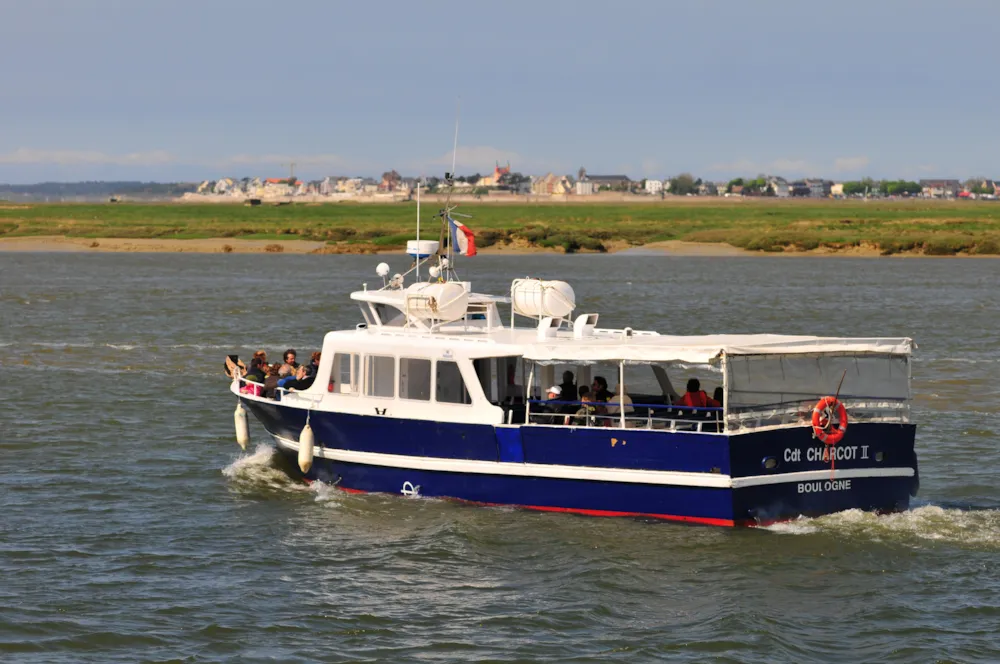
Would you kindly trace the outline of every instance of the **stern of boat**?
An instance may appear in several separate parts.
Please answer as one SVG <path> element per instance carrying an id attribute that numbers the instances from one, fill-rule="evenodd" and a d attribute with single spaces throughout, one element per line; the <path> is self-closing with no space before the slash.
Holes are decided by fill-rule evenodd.
<path id="1" fill-rule="evenodd" d="M 752 525 L 790 519 L 800 516 L 817 516 L 852 509 L 880 512 L 898 512 L 908 508 L 910 498 L 916 495 L 920 483 L 915 448 L 915 425 L 894 423 L 860 423 L 851 426 L 842 440 L 835 445 L 825 445 L 813 437 L 812 428 L 798 427 L 733 435 L 730 439 L 730 453 L 734 520 Z"/>

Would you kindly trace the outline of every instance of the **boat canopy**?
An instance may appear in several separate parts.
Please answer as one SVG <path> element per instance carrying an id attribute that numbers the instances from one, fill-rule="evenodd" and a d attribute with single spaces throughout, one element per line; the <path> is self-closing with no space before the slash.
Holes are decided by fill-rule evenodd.
<path id="1" fill-rule="evenodd" d="M 593 337 L 582 341 L 553 339 L 551 343 L 535 343 L 526 348 L 523 358 L 539 364 L 613 362 L 640 364 L 675 362 L 707 364 L 722 356 L 823 354 L 828 355 L 886 355 L 909 356 L 912 350 L 912 340 L 908 338 L 839 338 L 761 334 L 745 335 L 668 336 L 662 335 L 648 335 L 605 338 Z"/>

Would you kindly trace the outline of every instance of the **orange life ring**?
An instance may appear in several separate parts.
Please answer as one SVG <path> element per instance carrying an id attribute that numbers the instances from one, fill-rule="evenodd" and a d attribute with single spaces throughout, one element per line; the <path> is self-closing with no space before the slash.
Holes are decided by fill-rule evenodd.
<path id="1" fill-rule="evenodd" d="M 836 397 L 826 396 L 821 399 L 813 409 L 812 422 L 814 436 L 826 445 L 835 445 L 843 439 L 848 425 L 848 418 L 845 406 Z M 831 430 L 833 426 L 833 419 L 832 415 L 835 410 L 839 425 Z"/>

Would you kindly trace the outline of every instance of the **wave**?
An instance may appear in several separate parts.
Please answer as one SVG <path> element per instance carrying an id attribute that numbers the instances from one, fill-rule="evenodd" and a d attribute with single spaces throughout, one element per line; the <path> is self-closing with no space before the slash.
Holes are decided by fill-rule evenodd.
<path id="1" fill-rule="evenodd" d="M 253 452 L 241 454 L 221 470 L 222 474 L 227 477 L 235 488 L 249 492 L 262 490 L 303 492 L 312 490 L 310 486 L 293 477 L 282 467 L 280 454 L 272 446 L 259 443 Z"/>
<path id="2" fill-rule="evenodd" d="M 850 536 L 855 539 L 863 538 L 875 541 L 916 545 L 934 542 L 951 544 L 978 549 L 1000 550 L 1000 509 L 969 510 L 931 505 L 926 505 L 899 513 L 880 515 L 855 509 L 815 518 L 801 517 L 793 521 L 775 524 L 765 528 L 770 532 L 787 535 L 809 535 L 817 533 L 827 533 Z"/>

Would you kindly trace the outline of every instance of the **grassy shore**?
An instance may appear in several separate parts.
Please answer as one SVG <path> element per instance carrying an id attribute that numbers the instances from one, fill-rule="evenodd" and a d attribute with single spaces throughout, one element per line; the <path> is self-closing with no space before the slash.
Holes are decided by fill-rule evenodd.
<path id="1" fill-rule="evenodd" d="M 473 217 L 464 221 L 475 231 L 478 247 L 538 248 L 562 251 L 604 251 L 668 241 L 724 243 L 747 250 L 769 252 L 874 250 L 882 254 L 913 253 L 932 255 L 1000 255 L 1000 202 L 877 201 L 814 201 L 762 199 L 697 201 L 668 199 L 661 203 L 627 204 L 465 204 L 458 210 Z M 82 238 L 185 239 L 234 238 L 280 242 L 299 240 L 320 241 L 329 252 L 361 252 L 400 249 L 414 236 L 416 213 L 415 203 L 375 204 L 301 204 L 252 207 L 212 204 L 0 204 L 0 237 L 55 236 Z M 422 206 L 422 237 L 435 240 L 439 226 L 433 206 Z"/>

